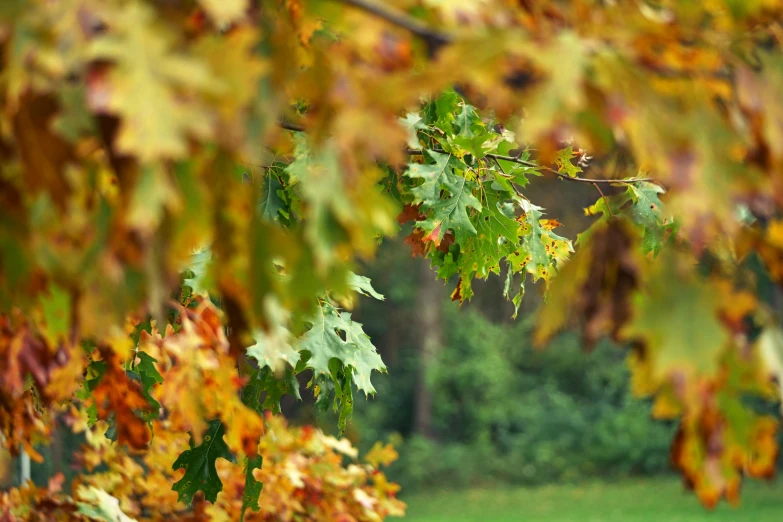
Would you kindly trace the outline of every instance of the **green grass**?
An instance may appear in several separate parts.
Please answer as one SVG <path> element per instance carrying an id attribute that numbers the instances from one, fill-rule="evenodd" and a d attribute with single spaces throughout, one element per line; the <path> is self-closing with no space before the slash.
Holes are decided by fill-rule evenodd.
<path id="1" fill-rule="evenodd" d="M 684 491 L 676 478 L 606 484 L 598 483 L 578 486 L 564 485 L 525 489 L 519 488 L 481 489 L 456 492 L 437 492 L 414 495 L 403 498 L 408 504 L 408 513 L 404 520 L 409 522 L 661 522 L 783 522 L 783 482 L 771 483 L 748 483 L 742 493 L 742 504 L 736 508 L 723 504 L 712 511 L 704 510 L 692 493 Z"/>

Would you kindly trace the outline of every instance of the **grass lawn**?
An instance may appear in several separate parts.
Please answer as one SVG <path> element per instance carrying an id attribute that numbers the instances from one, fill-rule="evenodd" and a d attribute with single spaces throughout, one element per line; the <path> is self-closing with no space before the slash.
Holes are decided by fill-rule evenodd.
<path id="1" fill-rule="evenodd" d="M 456 492 L 436 492 L 402 497 L 408 504 L 408 514 L 404 520 L 409 522 L 667 522 L 783 522 L 783 481 L 769 484 L 747 481 L 742 494 L 742 504 L 737 508 L 721 505 L 713 511 L 706 511 L 691 493 L 684 491 L 676 478 L 642 481 L 630 481 L 626 483 L 549 486 L 531 489 L 514 488 L 494 489 L 480 489 Z"/>

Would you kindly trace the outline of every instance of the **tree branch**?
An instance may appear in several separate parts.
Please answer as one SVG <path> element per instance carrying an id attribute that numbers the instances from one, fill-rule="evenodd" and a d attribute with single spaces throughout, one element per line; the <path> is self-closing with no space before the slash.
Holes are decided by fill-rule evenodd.
<path id="1" fill-rule="evenodd" d="M 657 182 L 652 178 L 612 179 L 593 179 L 568 176 L 546 166 L 539 165 L 535 163 L 510 156 L 488 153 L 486 157 L 498 160 L 508 161 L 536 169 L 540 169 L 556 175 L 561 179 L 569 181 L 593 184 L 630 184 L 638 182 Z M 406 149 L 407 155 L 422 155 L 424 151 L 416 149 Z M 438 150 L 432 151 L 444 153 L 446 151 Z"/>
<path id="2" fill-rule="evenodd" d="M 426 41 L 430 50 L 430 54 L 434 54 L 440 46 L 453 42 L 453 37 L 446 33 L 434 29 L 401 11 L 373 1 L 363 0 L 335 0 L 342 3 L 359 9 L 406 30 Z"/>
<path id="3" fill-rule="evenodd" d="M 645 178 L 620 179 L 593 179 L 577 177 L 571 177 L 549 167 L 536 164 L 536 163 L 520 159 L 515 157 L 490 153 L 485 156 L 497 160 L 501 160 L 515 163 L 536 169 L 546 171 L 555 175 L 559 178 L 568 181 L 586 183 L 595 185 L 598 184 L 630 184 L 638 182 L 649 182 L 658 183 L 655 179 L 647 177 Z M 305 127 L 281 120 L 279 124 L 282 128 L 297 132 L 305 132 Z M 416 149 L 406 149 L 406 154 L 411 155 L 422 155 L 424 151 Z M 362 0 L 341 0 L 349 3 Z M 439 152 L 443 153 L 446 151 L 433 149 L 434 152 Z"/>
<path id="4" fill-rule="evenodd" d="M 303 132 L 306 130 L 303 126 L 282 120 L 279 123 L 280 127 L 284 129 L 296 132 Z"/>

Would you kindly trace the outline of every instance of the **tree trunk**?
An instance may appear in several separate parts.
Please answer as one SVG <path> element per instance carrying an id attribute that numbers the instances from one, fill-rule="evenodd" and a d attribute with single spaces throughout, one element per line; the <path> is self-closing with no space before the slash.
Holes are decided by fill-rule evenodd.
<path id="1" fill-rule="evenodd" d="M 414 410 L 415 414 L 414 425 L 415 432 L 430 438 L 434 437 L 432 426 L 432 395 L 428 383 L 428 376 L 443 342 L 443 334 L 442 309 L 444 298 L 444 285 L 436 279 L 436 274 L 429 266 L 429 262 L 425 260 L 420 266 L 419 281 L 416 310 L 418 339 L 418 369 Z"/>

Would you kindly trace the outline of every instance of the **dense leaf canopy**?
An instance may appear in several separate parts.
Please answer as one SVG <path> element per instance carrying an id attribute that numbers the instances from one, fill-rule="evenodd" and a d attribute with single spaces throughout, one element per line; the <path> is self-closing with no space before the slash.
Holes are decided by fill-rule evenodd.
<path id="1" fill-rule="evenodd" d="M 356 270 L 375 253 L 378 242 L 409 223 L 412 254 L 428 258 L 437 276 L 452 283 L 456 302 L 472 299 L 472 281 L 503 274 L 506 297 L 519 307 L 526 286 L 539 281 L 547 296 L 535 336 L 541 345 L 565 327 L 579 327 L 587 347 L 606 334 L 627 345 L 635 393 L 655 397 L 654 416 L 680 420 L 672 458 L 705 505 L 738 498 L 742 476 L 769 477 L 774 473 L 777 421 L 753 410 L 746 398 L 778 401 L 783 352 L 779 285 L 783 280 L 783 59 L 780 22 L 783 6 L 778 0 L 545 1 L 195 0 L 5 0 L 0 7 L 0 96 L 0 428 L 8 449 L 29 451 L 49 434 L 52 416 L 64 412 L 133 450 L 145 450 L 154 439 L 151 427 L 193 438 L 174 465 L 187 470 L 172 486 L 187 501 L 199 490 L 212 502 L 221 488 L 214 459 L 235 457 L 255 498 L 265 409 L 278 411 L 282 394 L 299 395 L 296 375 L 307 371 L 319 407 L 336 409 L 341 430 L 350 417 L 356 390 L 373 394 L 372 376 L 386 368 L 350 310 L 358 296 L 382 298 Z M 579 184 L 597 197 L 586 211 L 596 222 L 573 241 L 554 232 L 560 224 L 525 193 L 542 176 Z"/>

